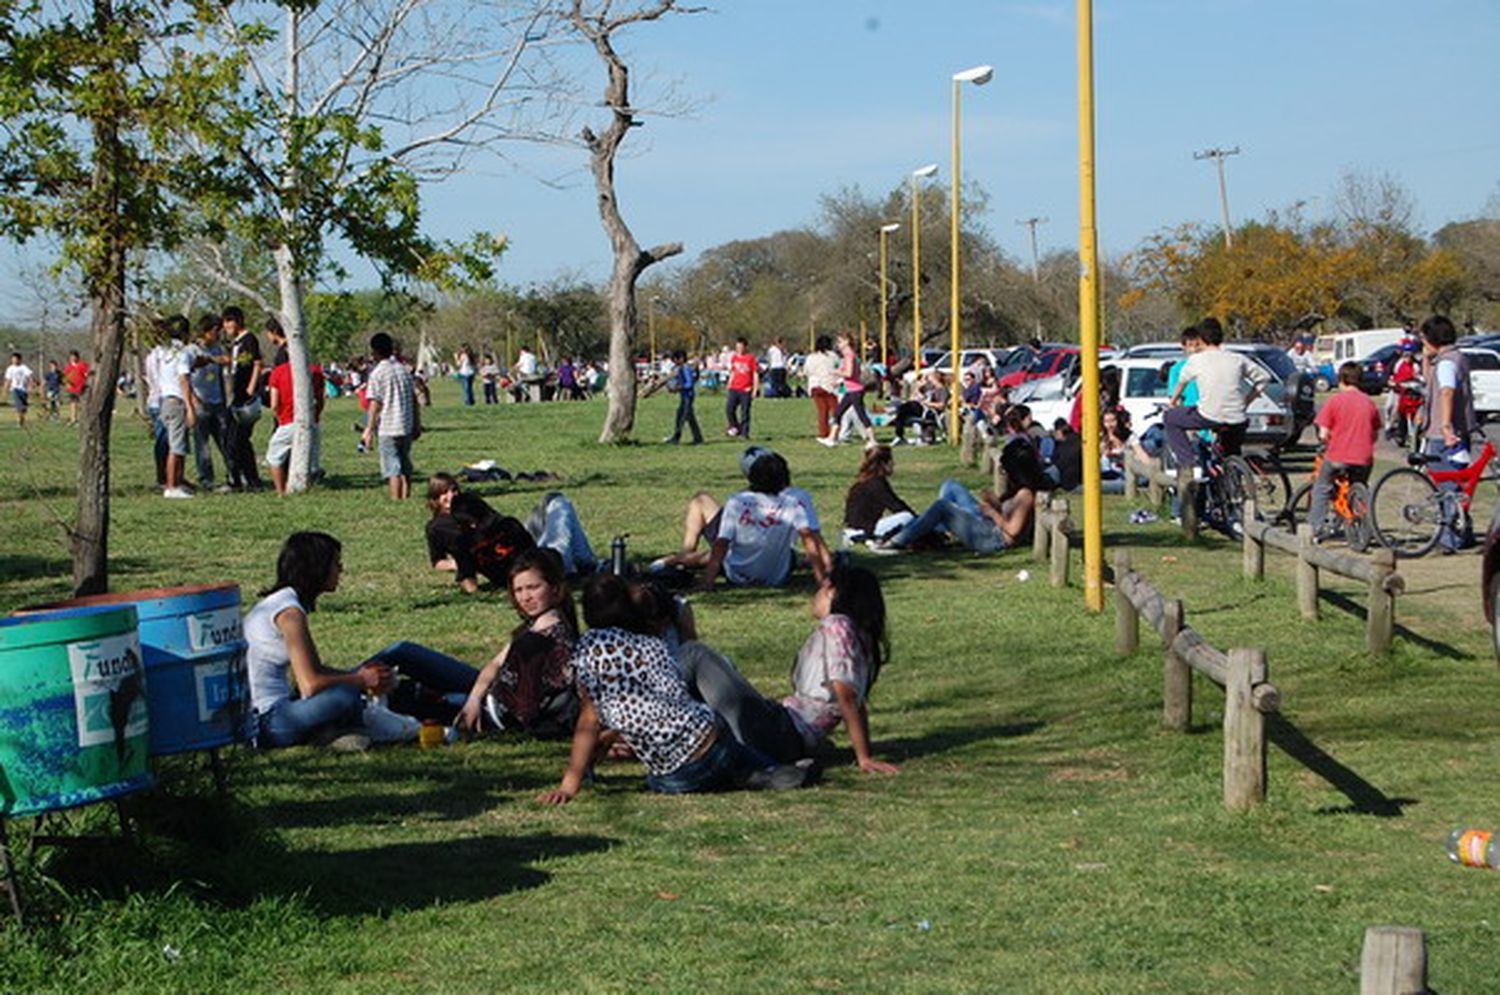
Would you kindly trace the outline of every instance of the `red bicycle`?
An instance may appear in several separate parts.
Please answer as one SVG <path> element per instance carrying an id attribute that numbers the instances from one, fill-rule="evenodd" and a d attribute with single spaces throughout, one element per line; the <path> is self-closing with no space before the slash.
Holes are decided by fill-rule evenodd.
<path id="1" fill-rule="evenodd" d="M 1373 489 L 1370 509 L 1376 537 L 1398 557 L 1411 558 L 1424 556 L 1437 544 L 1443 525 L 1453 525 L 1458 514 L 1468 514 L 1473 496 L 1496 452 L 1494 443 L 1487 441 L 1477 457 L 1468 467 L 1457 470 L 1434 470 L 1424 465 L 1433 458 L 1416 455 L 1407 458 L 1417 466 L 1396 468 L 1383 475 Z M 1446 483 L 1458 488 L 1441 488 Z"/>

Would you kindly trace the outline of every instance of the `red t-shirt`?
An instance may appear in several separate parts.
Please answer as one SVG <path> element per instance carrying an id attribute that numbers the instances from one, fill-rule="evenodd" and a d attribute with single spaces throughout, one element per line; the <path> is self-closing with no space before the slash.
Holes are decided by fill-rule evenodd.
<path id="1" fill-rule="evenodd" d="M 69 363 L 62 369 L 62 376 L 65 388 L 70 394 L 78 395 L 82 393 L 85 388 L 87 378 L 91 367 L 87 362 L 81 360 L 75 363 Z"/>
<path id="2" fill-rule="evenodd" d="M 1324 458 L 1331 461 L 1348 465 L 1367 466 L 1372 464 L 1375 445 L 1381 422 L 1379 410 L 1373 400 L 1361 391 L 1340 389 L 1319 411 L 1315 420 L 1315 425 L 1330 430 Z"/>
<path id="3" fill-rule="evenodd" d="M 728 382 L 728 390 L 749 392 L 753 389 L 757 363 L 755 358 L 752 354 L 744 353 L 733 353 L 730 359 L 730 374 Z"/>
<path id="4" fill-rule="evenodd" d="M 267 381 L 268 387 L 276 391 L 276 403 L 274 413 L 275 421 L 278 426 L 290 424 L 293 419 L 293 386 L 290 363 L 282 363 L 273 369 Z M 314 364 L 311 368 L 314 396 L 324 389 L 324 378 L 320 365 Z"/>

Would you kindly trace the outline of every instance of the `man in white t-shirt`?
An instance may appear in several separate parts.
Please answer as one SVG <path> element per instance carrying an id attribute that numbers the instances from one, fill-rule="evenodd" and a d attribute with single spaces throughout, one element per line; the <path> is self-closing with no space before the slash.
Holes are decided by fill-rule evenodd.
<path id="1" fill-rule="evenodd" d="M 777 336 L 773 341 L 766 354 L 767 372 L 766 396 L 779 398 L 790 396 L 787 378 L 787 356 L 784 337 Z"/>
<path id="2" fill-rule="evenodd" d="M 35 374 L 23 361 L 22 353 L 14 352 L 11 356 L 11 361 L 5 372 L 6 383 L 10 393 L 12 405 L 16 413 L 18 426 L 25 429 L 26 417 L 29 406 L 29 394 L 35 379 Z"/>
<path id="3" fill-rule="evenodd" d="M 1202 345 L 1192 353 L 1182 368 L 1168 409 L 1163 416 L 1164 434 L 1180 468 L 1193 468 L 1196 476 L 1196 449 L 1189 434 L 1204 428 L 1215 430 L 1226 453 L 1238 453 L 1248 422 L 1247 407 L 1271 381 L 1265 368 L 1244 355 L 1222 349 L 1223 329 L 1217 319 L 1209 316 L 1197 325 Z M 1198 384 L 1198 404 L 1191 406 L 1178 406 L 1189 383 Z"/>

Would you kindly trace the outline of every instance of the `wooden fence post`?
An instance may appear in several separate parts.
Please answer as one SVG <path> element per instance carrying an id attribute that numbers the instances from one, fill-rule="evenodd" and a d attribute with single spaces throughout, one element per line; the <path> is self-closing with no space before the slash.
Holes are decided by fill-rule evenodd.
<path id="1" fill-rule="evenodd" d="M 1063 587 L 1067 585 L 1070 559 L 1068 530 L 1071 526 L 1069 519 L 1069 501 L 1065 498 L 1054 498 L 1051 502 L 1051 515 L 1049 523 L 1050 539 L 1050 582 L 1052 587 Z"/>
<path id="2" fill-rule="evenodd" d="M 1301 523 L 1297 529 L 1299 550 L 1296 574 L 1298 607 L 1302 618 L 1316 621 L 1319 617 L 1318 590 L 1319 586 L 1319 570 L 1311 561 L 1308 554 L 1313 547 L 1313 530 L 1310 523 Z"/>
<path id="3" fill-rule="evenodd" d="M 1395 571 L 1395 559 L 1393 550 L 1382 548 L 1373 553 L 1371 559 L 1376 568 L 1369 581 L 1367 616 L 1367 650 L 1373 654 L 1382 655 L 1390 653 L 1393 637 L 1396 593 L 1390 580 Z"/>
<path id="4" fill-rule="evenodd" d="M 963 465 L 972 467 L 977 466 L 982 443 L 977 427 L 972 418 L 966 416 L 961 419 L 960 426 L 960 461 Z"/>
<path id="5" fill-rule="evenodd" d="M 1130 460 L 1126 461 L 1124 480 L 1124 495 L 1127 500 L 1133 501 L 1137 499 L 1139 491 L 1136 473 Z"/>
<path id="6" fill-rule="evenodd" d="M 1223 728 L 1224 746 L 1223 796 L 1226 809 L 1244 811 L 1264 801 L 1266 790 L 1266 744 L 1264 715 L 1255 707 L 1254 686 L 1265 682 L 1267 677 L 1264 653 L 1258 649 L 1230 649 Z"/>
<path id="7" fill-rule="evenodd" d="M 1185 624 L 1183 602 L 1179 599 L 1164 601 L 1163 638 L 1163 727 L 1172 731 L 1185 732 L 1191 723 L 1192 698 L 1192 672 L 1190 667 L 1173 649 L 1174 640 Z"/>
<path id="8" fill-rule="evenodd" d="M 1419 929 L 1409 927 L 1379 926 L 1366 929 L 1360 964 L 1360 995 L 1420 995 L 1427 992 L 1427 953 L 1424 933 Z"/>
<path id="9" fill-rule="evenodd" d="M 1154 510 L 1159 511 L 1163 502 L 1163 490 L 1159 475 L 1162 469 L 1156 460 L 1157 465 L 1153 465 L 1151 473 L 1148 477 L 1148 497 Z"/>
<path id="10" fill-rule="evenodd" d="M 1132 571 L 1130 552 L 1125 549 L 1116 549 L 1114 560 L 1115 610 L 1115 647 L 1117 654 L 1124 656 L 1134 654 L 1139 648 L 1139 614 L 1123 587 L 1124 578 Z"/>
<path id="11" fill-rule="evenodd" d="M 1193 479 L 1191 467 L 1180 467 L 1177 472 L 1177 492 L 1179 500 L 1181 525 L 1186 536 L 1196 538 L 1199 532 L 1199 519 L 1197 503 L 1196 483 Z"/>
<path id="12" fill-rule="evenodd" d="M 996 495 L 1004 495 L 1008 489 L 1008 478 L 1000 459 L 1001 449 L 987 446 L 986 451 L 990 459 L 992 476 L 992 489 Z"/>
<path id="13" fill-rule="evenodd" d="M 1050 495 L 1037 495 L 1033 515 L 1033 560 L 1039 563 L 1048 561 L 1050 553 L 1050 544 L 1052 536 L 1051 521 Z"/>
<path id="14" fill-rule="evenodd" d="M 1264 545 L 1252 533 L 1252 525 L 1258 521 L 1258 507 L 1253 497 L 1247 497 L 1243 504 L 1241 529 L 1242 533 L 1242 570 L 1244 578 L 1257 580 L 1264 579 Z"/>

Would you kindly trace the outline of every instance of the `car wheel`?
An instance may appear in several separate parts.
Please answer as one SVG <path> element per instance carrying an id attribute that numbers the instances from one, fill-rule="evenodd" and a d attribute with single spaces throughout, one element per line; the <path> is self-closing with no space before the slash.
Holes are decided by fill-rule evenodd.
<path id="1" fill-rule="evenodd" d="M 1318 392 L 1327 392 L 1331 385 L 1329 380 L 1324 376 L 1320 375 L 1316 378 L 1314 386 Z"/>

